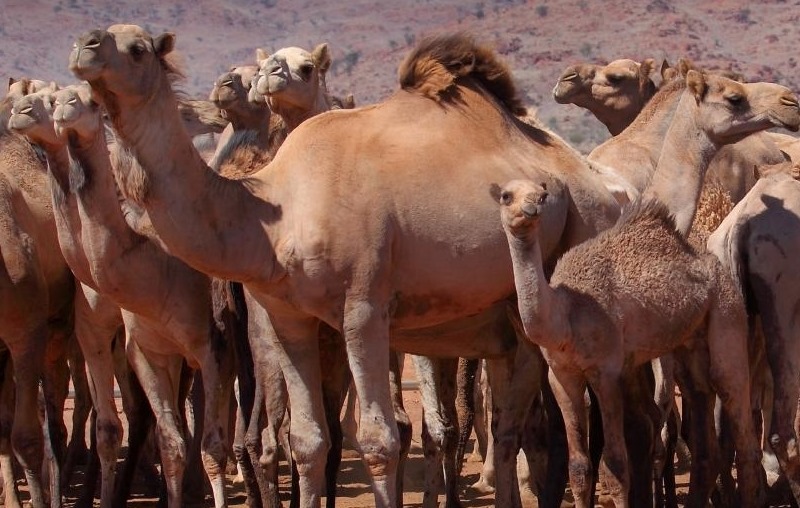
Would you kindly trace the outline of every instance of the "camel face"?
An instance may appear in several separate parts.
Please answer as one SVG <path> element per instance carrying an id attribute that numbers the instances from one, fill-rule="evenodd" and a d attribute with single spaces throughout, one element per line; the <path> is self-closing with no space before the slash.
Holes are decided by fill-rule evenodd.
<path id="1" fill-rule="evenodd" d="M 33 93 L 44 92 L 53 92 L 58 89 L 57 83 L 34 79 L 23 78 L 18 80 L 11 78 L 9 82 L 7 97 L 9 97 L 14 101 L 21 98 L 26 95 Z"/>
<path id="2" fill-rule="evenodd" d="M 39 137 L 45 140 L 51 140 L 52 136 L 51 110 L 52 110 L 51 96 L 47 93 L 35 93 L 23 96 L 15 101 L 12 108 L 12 113 L 8 122 L 8 127 L 22 134 Z"/>
<path id="3" fill-rule="evenodd" d="M 641 63 L 626 59 L 620 59 L 612 62 L 605 66 L 587 64 L 572 66 L 566 69 L 560 78 L 553 91 L 554 99 L 561 104 L 572 103 L 581 106 L 588 107 L 591 103 L 600 104 L 609 109 L 617 111 L 621 111 L 634 106 L 641 107 L 641 103 L 649 98 L 647 87 L 651 82 L 649 76 L 653 66 L 653 61 L 649 59 Z"/>
<path id="4" fill-rule="evenodd" d="M 209 98 L 217 107 L 223 110 L 238 104 L 243 104 L 248 102 L 248 96 L 252 87 L 252 82 L 258 71 L 258 66 L 240 66 L 232 68 L 229 72 L 224 73 L 217 78 Z"/>
<path id="5" fill-rule="evenodd" d="M 689 70 L 686 77 L 689 92 L 693 93 L 698 104 L 698 125 L 708 133 L 713 142 L 720 144 L 737 142 L 753 132 L 773 127 L 781 127 L 796 132 L 800 126 L 800 109 L 797 98 L 788 88 L 772 83 L 741 83 L 722 76 Z"/>
<path id="6" fill-rule="evenodd" d="M 313 104 L 317 96 L 321 80 L 324 80 L 324 75 L 330 63 L 327 46 L 323 44 L 317 47 L 312 53 L 297 47 L 284 48 L 276 52 L 259 62 L 260 69 L 255 82 L 257 92 L 262 95 L 267 96 L 269 100 L 279 100 L 285 103 L 301 107 Z"/>
<path id="7" fill-rule="evenodd" d="M 529 180 L 512 180 L 500 189 L 498 199 L 501 206 L 501 218 L 504 229 L 517 237 L 523 237 L 535 232 L 539 224 L 539 220 L 546 207 L 548 194 L 545 184 L 537 184 Z"/>
<path id="8" fill-rule="evenodd" d="M 113 25 L 107 30 L 93 30 L 82 35 L 74 45 L 69 60 L 69 68 L 78 78 L 93 82 L 101 81 L 108 87 L 116 91 L 118 95 L 135 98 L 142 98 L 141 94 L 152 90 L 154 77 L 164 75 L 160 68 L 164 63 L 164 57 L 171 52 L 174 46 L 174 35 L 169 32 L 153 38 L 140 27 L 133 25 Z"/>
<path id="9" fill-rule="evenodd" d="M 58 131 L 62 131 L 66 129 L 78 129 L 94 133 L 100 126 L 100 118 L 97 112 L 97 105 L 91 100 L 91 90 L 85 85 L 73 85 L 57 92 L 53 96 L 54 101 L 52 115 Z"/>

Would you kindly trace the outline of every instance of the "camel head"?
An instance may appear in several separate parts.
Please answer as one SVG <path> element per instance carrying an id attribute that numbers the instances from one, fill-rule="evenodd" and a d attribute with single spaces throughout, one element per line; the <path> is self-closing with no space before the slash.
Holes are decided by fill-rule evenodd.
<path id="1" fill-rule="evenodd" d="M 92 98 L 92 92 L 88 84 L 68 86 L 53 95 L 54 100 L 52 116 L 58 133 L 63 136 L 65 132 L 73 131 L 83 137 L 93 138 L 97 131 L 103 127 L 102 119 L 99 106 Z"/>
<path id="2" fill-rule="evenodd" d="M 512 180 L 500 188 L 494 188 L 492 192 L 501 205 L 501 219 L 503 227 L 507 232 L 515 237 L 523 239 L 537 232 L 541 216 L 545 208 L 548 195 L 545 183 L 539 184 L 529 180 Z"/>
<path id="3" fill-rule="evenodd" d="M 778 164 L 754 166 L 754 177 L 757 179 L 782 174 L 786 175 L 796 180 L 800 180 L 800 163 L 789 161 L 778 163 Z"/>
<path id="4" fill-rule="evenodd" d="M 248 96 L 252 88 L 252 81 L 257 74 L 259 69 L 256 65 L 246 65 L 244 66 L 232 67 L 229 71 L 219 76 L 215 82 L 209 98 L 224 114 L 224 110 L 242 107 L 249 107 Z"/>
<path id="5" fill-rule="evenodd" d="M 647 59 L 640 63 L 626 58 L 612 62 L 605 66 L 588 64 L 582 64 L 568 67 L 562 74 L 553 90 L 554 99 L 561 104 L 573 104 L 591 110 L 615 134 L 622 130 L 622 125 L 615 125 L 621 121 L 627 126 L 634 119 L 656 91 L 656 86 L 650 77 L 654 64 L 653 59 Z"/>
<path id="6" fill-rule="evenodd" d="M 254 83 L 257 93 L 264 96 L 273 108 L 273 103 L 277 101 L 299 108 L 310 109 L 317 99 L 320 89 L 325 87 L 325 75 L 331 64 L 331 60 L 327 44 L 320 44 L 311 52 L 295 47 L 284 48 L 259 60 L 259 71 Z"/>
<path id="7" fill-rule="evenodd" d="M 31 93 L 23 96 L 14 101 L 10 117 L 8 121 L 8 128 L 26 136 L 34 143 L 61 144 L 53 127 L 52 115 L 53 99 L 49 89 L 41 92 Z"/>
<path id="8" fill-rule="evenodd" d="M 80 79 L 88 81 L 94 89 L 100 91 L 101 98 L 105 103 L 107 98 L 114 97 L 115 102 L 125 101 L 134 103 L 146 101 L 161 90 L 163 86 L 168 86 L 179 73 L 168 59 L 175 45 L 175 36 L 171 33 L 166 33 L 153 37 L 138 25 L 113 25 L 107 30 L 93 30 L 80 36 L 73 46 L 69 59 L 70 70 Z"/>
<path id="9" fill-rule="evenodd" d="M 796 132 L 800 127 L 800 108 L 797 96 L 784 86 L 771 83 L 742 83 L 719 75 L 690 70 L 686 73 L 687 92 L 693 95 L 697 105 L 696 120 L 698 124 L 709 136 L 712 142 L 719 145 L 737 142 L 752 133 L 774 127 L 781 127 Z"/>
<path id="10" fill-rule="evenodd" d="M 7 94 L 12 100 L 16 100 L 28 94 L 40 92 L 53 92 L 58 89 L 58 85 L 54 82 L 48 82 L 43 80 L 23 78 L 17 79 L 13 78 L 9 78 Z"/>

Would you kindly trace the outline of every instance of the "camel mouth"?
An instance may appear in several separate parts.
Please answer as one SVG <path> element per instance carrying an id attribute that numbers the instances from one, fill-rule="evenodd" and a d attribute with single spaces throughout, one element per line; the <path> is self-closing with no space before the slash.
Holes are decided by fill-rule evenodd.
<path id="1" fill-rule="evenodd" d="M 91 81 L 99 78 L 105 66 L 104 63 L 96 61 L 96 56 L 93 51 L 90 51 L 91 54 L 87 55 L 85 50 L 77 48 L 73 52 L 74 57 L 70 58 L 69 70 L 78 78 L 87 81 Z"/>
<path id="2" fill-rule="evenodd" d="M 571 81 L 563 82 L 565 81 L 559 81 L 553 89 L 552 92 L 553 97 L 556 102 L 562 104 L 566 103 L 569 98 L 577 91 L 577 87 L 575 83 Z"/>
<path id="3" fill-rule="evenodd" d="M 795 111 L 794 114 L 783 116 L 774 117 L 773 119 L 776 126 L 784 128 L 792 132 L 798 132 L 800 129 L 800 111 Z"/>
<path id="4" fill-rule="evenodd" d="M 8 128 L 17 131 L 21 132 L 26 130 L 32 127 L 35 123 L 32 118 L 27 114 L 31 112 L 31 108 L 26 108 L 26 110 L 18 112 L 13 112 L 9 118 L 8 123 Z"/>

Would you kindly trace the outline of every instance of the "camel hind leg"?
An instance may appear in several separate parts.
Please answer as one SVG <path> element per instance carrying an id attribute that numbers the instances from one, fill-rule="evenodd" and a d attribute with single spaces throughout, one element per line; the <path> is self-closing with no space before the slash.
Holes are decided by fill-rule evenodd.
<path id="1" fill-rule="evenodd" d="M 4 502 L 5 508 L 21 508 L 14 470 L 14 460 L 11 449 L 11 435 L 14 418 L 14 395 L 15 385 L 13 377 L 13 368 L 9 351 L 0 351 L 0 376 L 2 376 L 0 388 L 0 473 L 2 473 Z"/>

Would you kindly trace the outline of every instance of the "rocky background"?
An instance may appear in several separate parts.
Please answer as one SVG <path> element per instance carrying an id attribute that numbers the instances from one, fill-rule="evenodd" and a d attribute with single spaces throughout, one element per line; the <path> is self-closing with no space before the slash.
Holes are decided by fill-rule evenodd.
<path id="1" fill-rule="evenodd" d="M 618 58 L 675 60 L 688 56 L 701 66 L 731 69 L 742 73 L 746 79 L 775 81 L 800 91 L 800 71 L 797 67 L 800 38 L 800 0 L 721 0 L 698 2 L 691 0 L 197 0 L 188 1 L 116 0 L 0 0 L 0 77 L 33 77 L 68 84 L 74 81 L 66 66 L 72 42 L 83 31 L 122 22 L 139 24 L 154 33 L 169 30 L 178 34 L 177 47 L 184 56 L 187 79 L 183 89 L 193 96 L 207 96 L 215 77 L 233 64 L 252 62 L 257 46 L 273 51 L 286 46 L 299 46 L 309 49 L 321 42 L 329 43 L 334 62 L 327 83 L 334 94 L 354 93 L 359 105 L 380 101 L 396 89 L 396 68 L 410 47 L 422 36 L 449 31 L 466 31 L 493 45 L 509 62 L 526 103 L 537 108 L 540 119 L 582 151 L 588 151 L 608 136 L 603 125 L 574 106 L 560 106 L 551 99 L 551 90 L 564 67 L 577 62 L 605 62 Z"/>

